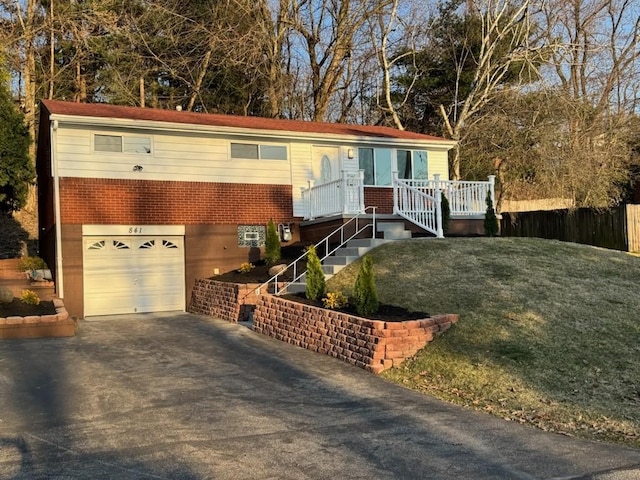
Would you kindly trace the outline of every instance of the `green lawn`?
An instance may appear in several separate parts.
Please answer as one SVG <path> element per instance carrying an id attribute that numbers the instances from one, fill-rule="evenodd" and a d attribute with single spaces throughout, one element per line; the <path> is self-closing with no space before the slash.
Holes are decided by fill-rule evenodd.
<path id="1" fill-rule="evenodd" d="M 371 252 L 380 301 L 432 313 L 460 313 L 460 322 L 426 347 L 412 360 L 384 374 L 390 380 L 448 401 L 485 411 L 512 421 L 530 424 L 546 430 L 640 446 L 640 258 L 625 253 L 569 243 L 539 239 L 513 238 L 465 238 L 461 239 L 417 239 L 387 244 Z M 329 281 L 328 290 L 350 292 L 359 265 L 357 261 Z"/>

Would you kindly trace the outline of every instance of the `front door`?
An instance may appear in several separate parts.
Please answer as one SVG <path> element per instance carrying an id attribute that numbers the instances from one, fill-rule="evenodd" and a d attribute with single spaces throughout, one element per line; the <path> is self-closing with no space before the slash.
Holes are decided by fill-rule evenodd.
<path id="1" fill-rule="evenodd" d="M 338 180 L 341 176 L 340 160 L 338 147 L 318 146 L 313 146 L 313 167 L 314 181 L 315 185 L 319 185 L 331 182 L 331 181 Z"/>

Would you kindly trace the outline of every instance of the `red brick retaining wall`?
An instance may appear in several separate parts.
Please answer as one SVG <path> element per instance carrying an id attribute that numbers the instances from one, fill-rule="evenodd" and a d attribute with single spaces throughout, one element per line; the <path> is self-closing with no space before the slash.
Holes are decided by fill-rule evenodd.
<path id="1" fill-rule="evenodd" d="M 254 330 L 288 343 L 332 356 L 375 373 L 379 373 L 389 368 L 400 365 L 405 359 L 411 357 L 432 340 L 434 335 L 447 329 L 459 319 L 457 314 L 436 315 L 425 319 L 400 322 L 388 322 L 365 319 L 339 312 L 293 302 L 282 298 L 263 294 L 257 300 L 253 321 Z"/>
<path id="2" fill-rule="evenodd" d="M 207 278 L 197 280 L 192 291 L 191 300 L 187 309 L 191 313 L 210 316 L 218 318 L 231 322 L 236 322 L 248 320 L 253 309 L 256 297 L 253 291 L 260 284 L 239 284 L 222 282 Z"/>

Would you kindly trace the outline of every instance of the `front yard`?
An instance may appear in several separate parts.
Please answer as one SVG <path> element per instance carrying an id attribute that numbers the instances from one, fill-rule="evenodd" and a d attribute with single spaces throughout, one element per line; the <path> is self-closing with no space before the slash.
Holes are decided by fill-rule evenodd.
<path id="1" fill-rule="evenodd" d="M 453 312 L 460 314 L 460 322 L 400 367 L 384 373 L 387 378 L 413 389 L 510 420 L 565 434 L 623 443 L 640 448 L 640 258 L 623 253 L 581 245 L 538 239 L 508 238 L 484 239 L 418 239 L 387 244 L 372 252 L 378 292 L 382 302 L 394 303 L 410 309 L 434 313 Z M 357 261 L 329 281 L 329 289 L 350 292 L 358 267 Z"/>

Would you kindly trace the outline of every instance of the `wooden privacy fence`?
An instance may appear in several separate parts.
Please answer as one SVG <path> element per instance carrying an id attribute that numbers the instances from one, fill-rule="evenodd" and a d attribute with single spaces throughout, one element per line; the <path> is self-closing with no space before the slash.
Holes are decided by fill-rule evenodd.
<path id="1" fill-rule="evenodd" d="M 571 210 L 567 209 L 547 211 L 525 212 L 514 213 L 502 212 L 501 229 L 501 236 L 538 237 L 587 244 L 607 248 L 633 252 L 640 252 L 640 205 L 624 205 L 606 210 L 599 210 L 584 208 Z"/>

